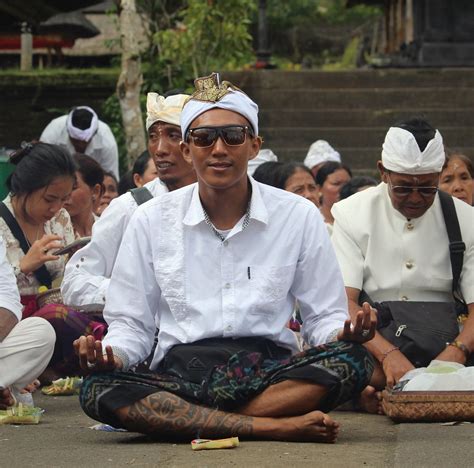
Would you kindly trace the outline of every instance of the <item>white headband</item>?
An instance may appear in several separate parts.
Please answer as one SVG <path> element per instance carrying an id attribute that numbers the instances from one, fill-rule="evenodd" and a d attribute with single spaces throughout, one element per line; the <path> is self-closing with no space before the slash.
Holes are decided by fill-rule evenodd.
<path id="1" fill-rule="evenodd" d="M 445 153 L 442 136 L 437 129 L 434 138 L 429 141 L 424 151 L 421 151 L 415 138 L 412 133 L 404 129 L 396 127 L 391 127 L 388 131 L 383 144 L 382 155 L 382 164 L 387 169 L 398 173 L 411 174 L 425 174 L 441 172 L 445 159 Z"/>
<path id="2" fill-rule="evenodd" d="M 98 117 L 95 111 L 91 108 L 87 106 L 80 106 L 74 108 L 68 115 L 66 125 L 69 136 L 74 139 L 87 142 L 91 140 L 98 128 Z M 89 128 L 83 130 L 73 126 L 72 121 L 72 116 L 75 111 L 80 109 L 84 109 L 89 111 L 92 115 L 91 123 Z"/>
<path id="3" fill-rule="evenodd" d="M 214 73 L 208 77 L 199 78 L 195 80 L 197 90 L 185 104 L 181 116 L 181 126 L 183 137 L 184 138 L 189 127 L 196 118 L 203 113 L 214 108 L 218 108 L 232 111 L 242 115 L 248 120 L 256 136 L 258 135 L 258 105 L 244 93 L 236 88 L 231 84 L 227 82 L 220 83 L 218 74 Z"/>
<path id="4" fill-rule="evenodd" d="M 147 93 L 147 110 L 146 127 L 147 132 L 153 124 L 159 121 L 178 126 L 180 125 L 180 118 L 183 106 L 185 101 L 190 95 L 180 94 L 169 96 L 165 98 L 154 92 Z"/>
<path id="5" fill-rule="evenodd" d="M 335 150 L 327 141 L 323 140 L 317 140 L 311 145 L 309 149 L 306 157 L 304 161 L 305 166 L 311 169 L 315 166 L 322 163 L 330 161 L 341 162 L 341 158 L 340 153 Z"/>

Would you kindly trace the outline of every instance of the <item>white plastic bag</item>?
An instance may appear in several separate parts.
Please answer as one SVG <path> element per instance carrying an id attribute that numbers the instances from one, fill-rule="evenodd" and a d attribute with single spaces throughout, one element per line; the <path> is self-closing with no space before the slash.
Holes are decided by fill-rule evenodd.
<path id="1" fill-rule="evenodd" d="M 459 363 L 433 360 L 427 368 L 414 369 L 403 376 L 401 381 L 410 380 L 404 387 L 402 391 L 474 391 L 474 367 L 466 367 Z"/>

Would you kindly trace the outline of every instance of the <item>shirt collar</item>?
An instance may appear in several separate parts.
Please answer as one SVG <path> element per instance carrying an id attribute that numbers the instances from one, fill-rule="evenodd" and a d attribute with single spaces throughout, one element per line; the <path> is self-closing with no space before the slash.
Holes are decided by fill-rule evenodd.
<path id="1" fill-rule="evenodd" d="M 268 224 L 268 211 L 263 200 L 259 183 L 249 176 L 249 178 L 252 188 L 250 219 L 254 219 L 264 224 Z M 183 220 L 183 224 L 193 226 L 205 221 L 203 209 L 199 195 L 199 186 L 196 182 L 194 186 L 190 205 Z"/>

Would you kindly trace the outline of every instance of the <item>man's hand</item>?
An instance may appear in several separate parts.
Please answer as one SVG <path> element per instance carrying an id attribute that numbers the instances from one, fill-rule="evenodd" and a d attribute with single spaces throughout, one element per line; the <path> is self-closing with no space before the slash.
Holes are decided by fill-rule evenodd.
<path id="1" fill-rule="evenodd" d="M 111 346 L 106 346 L 104 355 L 101 340 L 95 340 L 94 336 L 88 335 L 90 336 L 82 336 L 73 343 L 75 351 L 79 358 L 81 368 L 87 372 L 95 372 L 112 371 L 115 369 L 120 369 L 123 367 L 123 363 L 121 359 L 114 355 Z"/>
<path id="2" fill-rule="evenodd" d="M 386 383 L 387 387 L 393 387 L 399 381 L 401 377 L 414 368 L 413 364 L 404 356 L 405 355 L 396 349 L 386 355 L 381 364 L 386 378 Z"/>
<path id="3" fill-rule="evenodd" d="M 361 343 L 364 343 L 371 340 L 375 335 L 375 333 L 377 322 L 375 309 L 372 309 L 366 301 L 362 306 L 362 310 L 357 313 L 354 326 L 353 327 L 350 319 L 345 321 L 344 328 L 339 333 L 337 337 L 339 341 L 349 341 Z"/>

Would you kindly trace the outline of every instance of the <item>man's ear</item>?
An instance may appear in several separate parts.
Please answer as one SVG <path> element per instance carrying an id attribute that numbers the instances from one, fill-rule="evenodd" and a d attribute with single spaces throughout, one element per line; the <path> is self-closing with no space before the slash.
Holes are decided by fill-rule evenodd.
<path id="1" fill-rule="evenodd" d="M 193 165 L 192 160 L 189 144 L 183 141 L 181 141 L 180 144 L 180 149 L 183 156 L 183 158 L 186 162 L 192 166 Z"/>
<path id="2" fill-rule="evenodd" d="M 258 154 L 261 148 L 263 141 L 262 137 L 258 136 L 252 139 L 252 143 L 251 150 L 248 160 L 251 160 L 255 158 Z"/>
<path id="3" fill-rule="evenodd" d="M 381 160 L 380 160 L 378 161 L 377 162 L 377 168 L 380 174 L 380 175 L 382 182 L 387 183 L 388 183 L 388 174 L 385 169 Z"/>

